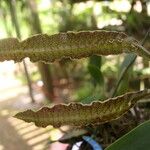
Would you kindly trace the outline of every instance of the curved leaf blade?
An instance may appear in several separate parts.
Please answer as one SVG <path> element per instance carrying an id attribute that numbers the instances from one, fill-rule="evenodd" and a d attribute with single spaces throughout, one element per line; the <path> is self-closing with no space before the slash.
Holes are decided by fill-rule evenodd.
<path id="1" fill-rule="evenodd" d="M 88 69 L 92 77 L 93 77 L 94 85 L 99 84 L 99 85 L 103 85 L 104 81 L 104 80 L 101 70 L 97 67 L 93 65 L 88 65 Z"/>
<path id="2" fill-rule="evenodd" d="M 63 104 L 59 104 L 54 106 L 50 108 L 48 107 L 44 107 L 36 112 L 31 110 L 26 110 L 28 111 L 21 112 L 15 115 L 16 118 L 21 119 L 27 122 L 34 122 L 37 126 L 41 127 L 45 127 L 49 125 L 53 125 L 55 127 L 59 127 L 63 125 L 80 126 L 85 126 L 91 124 L 99 124 L 111 121 L 112 120 L 116 119 L 125 113 L 140 99 L 146 96 L 150 95 L 150 91 L 148 90 L 143 90 L 145 91 L 133 92 L 129 93 L 113 98 L 107 100 L 103 102 L 98 101 L 91 104 L 86 104 L 84 105 L 80 103 L 71 103 L 67 105 Z"/>
<path id="3" fill-rule="evenodd" d="M 116 141 L 111 145 L 107 148 L 104 150 L 149 150 L 150 148 L 150 120 L 148 121 L 147 121 L 135 128 L 125 135 Z"/>
<path id="4" fill-rule="evenodd" d="M 31 61 L 35 62 L 39 61 L 48 62 L 52 62 L 59 59 L 66 58 L 70 58 L 75 59 L 79 58 L 92 56 L 93 54 L 98 55 L 103 55 L 120 54 L 124 52 L 129 53 L 133 52 L 144 57 L 148 58 L 149 61 L 150 59 L 150 52 L 148 51 L 143 47 L 135 40 L 131 38 L 130 38 L 125 34 L 121 32 L 109 31 L 84 31 L 80 32 L 73 32 L 61 33 L 49 36 L 50 35 L 42 34 L 36 35 L 27 39 L 23 41 L 19 41 L 18 39 L 14 38 L 9 38 L 0 40 L 0 61 L 9 60 L 13 60 L 17 62 L 19 62 L 26 57 L 29 57 Z"/>

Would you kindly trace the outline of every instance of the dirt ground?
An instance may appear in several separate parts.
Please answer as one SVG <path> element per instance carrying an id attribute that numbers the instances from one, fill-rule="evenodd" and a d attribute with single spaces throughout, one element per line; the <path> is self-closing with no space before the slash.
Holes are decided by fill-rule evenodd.
<path id="1" fill-rule="evenodd" d="M 0 150 L 45 150 L 63 149 L 67 146 L 63 144 L 62 145 L 57 143 L 53 144 L 50 147 L 48 144 L 49 141 L 58 139 L 61 135 L 60 131 L 57 129 L 55 129 L 50 126 L 46 128 L 40 128 L 36 127 L 33 123 L 26 123 L 13 117 L 12 117 L 17 111 L 21 111 L 27 109 L 27 108 L 40 107 L 41 105 L 41 101 L 43 97 L 40 93 L 36 92 L 35 93 L 36 104 L 32 104 L 28 95 L 28 91 L 27 87 L 15 87 L 17 88 L 9 89 L 4 91 L 0 91 L 1 96 L 0 101 Z"/>

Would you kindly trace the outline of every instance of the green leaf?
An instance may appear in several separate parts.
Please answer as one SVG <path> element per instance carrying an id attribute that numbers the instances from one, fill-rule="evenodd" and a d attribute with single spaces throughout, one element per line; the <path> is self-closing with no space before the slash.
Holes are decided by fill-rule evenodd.
<path id="1" fill-rule="evenodd" d="M 121 66 L 119 70 L 119 74 L 121 74 L 123 70 L 125 70 L 127 68 L 132 64 L 133 64 L 133 63 L 135 60 L 137 56 L 134 54 L 129 54 L 125 56 L 124 61 L 123 61 Z"/>
<path id="2" fill-rule="evenodd" d="M 101 58 L 102 60 L 101 56 L 100 56 L 95 55 L 91 56 L 89 61 L 88 68 L 89 72 L 93 79 L 93 84 L 96 86 L 98 84 L 102 86 L 104 84 L 104 80 L 101 70 Z"/>
<path id="3" fill-rule="evenodd" d="M 101 68 L 101 64 L 102 58 L 100 56 L 94 55 L 90 57 L 89 64 L 92 65 L 93 65 L 100 69 Z"/>
<path id="4" fill-rule="evenodd" d="M 89 65 L 88 68 L 89 71 L 94 80 L 94 84 L 98 84 L 97 83 L 101 85 L 103 85 L 104 81 L 103 76 L 100 70 L 100 69 L 93 65 Z"/>
<path id="5" fill-rule="evenodd" d="M 90 104 L 86 104 L 84 105 L 80 103 L 71 103 L 67 105 L 63 104 L 59 104 L 54 106 L 50 108 L 48 107 L 44 107 L 36 112 L 31 110 L 26 110 L 28 111 L 21 112 L 15 115 L 16 118 L 21 119 L 27 122 L 34 122 L 37 126 L 41 127 L 45 127 L 49 125 L 53 125 L 55 127 L 59 127 L 63 125 L 80 126 L 85 126 L 91 124 L 99 124 L 111 121 L 112 120 L 116 119 L 128 111 L 138 100 L 150 95 L 150 91 L 149 90 L 145 90 L 143 91 L 126 93 L 126 94 L 113 98 L 107 100 L 103 102 L 97 101 L 99 102 L 94 102 Z"/>
<path id="6" fill-rule="evenodd" d="M 31 61 L 35 62 L 39 61 L 48 62 L 52 62 L 59 59 L 65 58 L 80 59 L 78 58 L 88 57 L 94 55 L 103 55 L 120 54 L 124 52 L 127 53 L 132 53 L 132 52 L 144 57 L 150 60 L 150 52 L 147 50 L 142 46 L 134 39 L 129 37 L 125 34 L 121 32 L 103 31 L 84 31 L 80 32 L 73 32 L 61 33 L 49 36 L 50 35 L 42 34 L 36 35 L 27 39 L 23 41 L 19 41 L 18 39 L 14 38 L 9 38 L 0 40 L 0 61 L 9 60 L 14 60 L 17 62 L 19 62 L 26 57 L 29 57 Z"/>
<path id="7" fill-rule="evenodd" d="M 149 150 L 150 148 L 150 120 L 148 121 L 147 121 L 137 127 L 116 141 L 111 145 L 107 148 L 104 150 Z"/>
<path id="8" fill-rule="evenodd" d="M 134 62 L 137 56 L 134 54 L 129 54 L 127 55 L 126 55 L 123 62 L 122 63 L 121 67 L 119 69 L 119 73 L 118 71 L 119 76 L 117 82 L 117 83 L 112 93 L 112 97 L 113 97 L 115 96 L 118 89 L 120 89 L 122 92 L 127 89 L 128 83 L 127 81 L 126 83 L 128 76 L 129 78 L 129 74 L 127 74 L 127 72 L 129 68 Z M 119 83 L 123 82 L 122 83 L 122 84 Z"/>
<path id="9" fill-rule="evenodd" d="M 132 54 L 127 54 L 124 59 L 120 67 L 119 72 L 119 76 L 117 84 L 119 84 L 120 80 L 121 81 L 120 85 L 119 85 L 117 94 L 121 94 L 127 92 L 129 89 L 129 82 L 132 72 L 133 69 L 132 66 L 137 56 L 138 55 Z"/>

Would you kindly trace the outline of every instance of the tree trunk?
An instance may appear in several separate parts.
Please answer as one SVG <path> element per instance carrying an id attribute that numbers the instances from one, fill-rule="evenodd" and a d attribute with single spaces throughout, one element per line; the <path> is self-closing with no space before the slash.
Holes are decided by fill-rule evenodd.
<path id="1" fill-rule="evenodd" d="M 44 90 L 44 93 L 47 99 L 49 100 L 53 100 L 54 96 L 54 91 L 51 72 L 50 65 L 46 64 L 40 62 L 39 64 L 38 62 L 38 67 L 40 72 L 44 87 L 43 86 Z M 27 0 L 27 4 L 31 12 L 31 14 L 32 20 L 31 18 L 32 24 L 32 29 L 34 33 L 42 33 L 42 30 L 40 22 L 39 17 L 37 10 L 37 6 L 34 0 Z"/>
<path id="2" fill-rule="evenodd" d="M 12 24 L 14 25 L 17 37 L 20 39 L 21 39 L 21 35 L 19 25 L 17 18 L 15 6 L 15 0 L 8 0 L 6 1 L 9 7 L 10 12 L 11 16 Z M 29 91 L 29 92 L 32 102 L 35 102 L 33 95 L 32 85 L 28 71 L 27 66 L 25 60 L 23 60 L 23 64 L 25 73 L 27 80 Z"/>

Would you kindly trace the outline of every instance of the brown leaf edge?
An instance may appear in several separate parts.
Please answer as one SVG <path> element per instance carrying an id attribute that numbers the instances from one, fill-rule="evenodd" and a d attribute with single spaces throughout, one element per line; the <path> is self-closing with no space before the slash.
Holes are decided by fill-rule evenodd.
<path id="1" fill-rule="evenodd" d="M 68 58 L 77 59 L 85 57 L 88 57 L 95 54 L 96 55 L 110 55 L 115 54 L 113 55 L 124 53 L 135 53 L 150 60 L 150 52 L 147 50 L 142 46 L 134 39 L 121 32 L 112 31 L 98 30 L 100 31 L 95 30 L 97 31 L 92 31 L 72 32 L 62 33 L 51 35 L 43 34 L 35 35 L 26 39 L 22 41 L 20 41 L 16 38 L 11 38 L 1 39 L 0 42 L 0 61 L 9 60 L 14 60 L 15 62 L 19 62 L 23 59 L 27 57 L 29 57 L 32 62 L 42 61 L 47 63 L 62 59 L 63 58 Z"/>
<path id="2" fill-rule="evenodd" d="M 65 125 L 78 126 L 76 127 L 86 126 L 92 124 L 92 125 L 97 124 L 101 124 L 118 118 L 125 113 L 132 107 L 133 107 L 136 102 L 141 99 L 145 97 L 150 96 L 150 88 L 149 90 L 145 90 L 136 92 L 132 92 L 113 98 L 108 99 L 103 102 L 97 101 L 96 101 L 90 104 L 73 103 L 67 104 L 59 104 L 52 107 L 44 107 L 37 111 L 27 110 L 26 111 L 17 113 L 14 117 L 23 120 L 27 122 L 34 122 L 36 126 L 41 127 L 45 127 L 49 125 L 51 125 L 55 127 L 59 127 Z"/>

